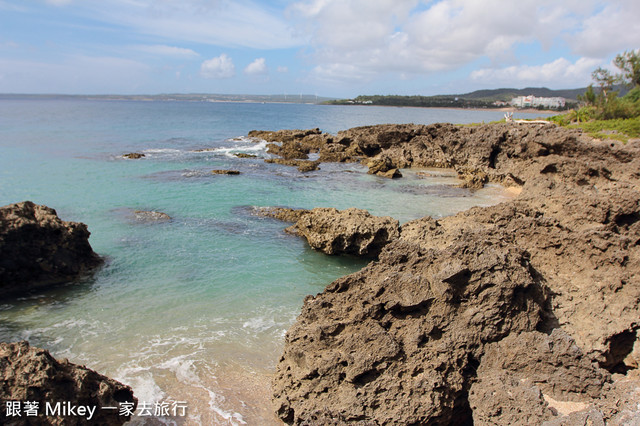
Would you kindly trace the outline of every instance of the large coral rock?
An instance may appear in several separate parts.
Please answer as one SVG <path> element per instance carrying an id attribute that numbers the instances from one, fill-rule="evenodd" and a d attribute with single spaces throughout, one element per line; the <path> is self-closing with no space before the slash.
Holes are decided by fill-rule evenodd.
<path id="1" fill-rule="evenodd" d="M 537 332 L 533 332 L 511 335 L 500 341 L 487 346 L 481 363 L 477 370 L 477 379 L 471 387 L 469 401 L 473 411 L 474 425 L 517 424 L 526 423 L 533 424 L 552 419 L 559 414 L 567 415 L 588 408 L 590 402 L 603 396 L 611 379 L 610 375 L 607 371 L 592 365 L 568 334 L 556 328 L 551 335 Z"/>
<path id="2" fill-rule="evenodd" d="M 512 331 L 535 330 L 540 322 L 546 298 L 543 288 L 524 251 L 504 245 L 497 236 L 481 242 L 461 241 L 443 250 L 424 250 L 400 240 L 393 241 L 381 254 L 379 262 L 372 263 L 362 271 L 335 281 L 321 294 L 306 299 L 300 317 L 287 334 L 284 353 L 277 368 L 274 395 L 278 415 L 287 423 L 335 424 L 339 422 L 366 421 L 362 424 L 427 424 L 434 422 L 443 424 L 462 423 L 471 419 L 467 395 L 486 344 L 506 336 Z"/>
<path id="3" fill-rule="evenodd" d="M 21 294 L 33 288 L 59 283 L 75 279 L 87 271 L 101 264 L 102 260 L 92 249 L 88 241 L 90 234 L 85 224 L 61 221 L 53 209 L 27 201 L 0 208 L 0 297 L 10 294 Z"/>
<path id="4" fill-rule="evenodd" d="M 369 257 L 376 257 L 384 246 L 399 236 L 399 222 L 391 217 L 379 217 L 370 215 L 366 210 L 352 208 L 341 211 L 334 208 L 316 208 L 311 210 L 306 214 L 300 216 L 295 225 L 289 231 L 304 237 L 312 248 L 331 255 L 338 254 L 346 254 Z"/>
<path id="5" fill-rule="evenodd" d="M 369 168 L 368 173 L 377 175 L 383 177 L 391 178 L 395 178 L 402 177 L 402 175 L 397 168 L 397 167 L 393 162 L 391 158 L 385 155 L 381 155 L 372 159 L 368 161 L 367 165 Z"/>
<path id="6" fill-rule="evenodd" d="M 640 373 L 640 148 L 637 142 L 624 145 L 588 140 L 575 131 L 548 126 L 489 125 L 472 128 L 436 125 L 417 128 L 392 137 L 401 142 L 364 138 L 359 144 L 397 160 L 408 157 L 409 146 L 418 138 L 465 177 L 471 186 L 489 181 L 522 186 L 518 198 L 488 208 L 477 207 L 444 219 L 422 218 L 402 225 L 400 237 L 383 248 L 378 260 L 359 272 L 337 280 L 316 296 L 306 298 L 300 317 L 286 335 L 284 351 L 273 384 L 278 416 L 289 424 L 456 424 L 474 421 L 479 424 L 605 424 L 631 424 L 640 419 Z M 351 130 L 351 142 L 360 140 L 358 134 L 367 130 Z M 390 129 L 376 129 L 377 134 L 392 135 Z"/>
<path id="7" fill-rule="evenodd" d="M 40 425 L 120 425 L 129 420 L 131 416 L 119 415 L 120 404 L 125 403 L 135 412 L 138 400 L 133 395 L 131 388 L 85 367 L 73 364 L 66 360 L 58 361 L 45 350 L 29 346 L 27 342 L 18 343 L 0 343 L 0 374 L 3 380 L 0 386 L 0 399 L 3 403 L 1 419 L 0 423 L 10 425 L 21 425 L 25 424 Z M 19 403 L 21 409 L 24 402 L 36 402 L 38 407 L 38 416 L 32 417 L 23 412 L 19 418 L 17 415 L 7 416 L 6 401 Z M 48 403 L 54 410 L 57 403 L 74 406 L 85 406 L 89 411 L 80 414 L 78 409 L 66 416 L 59 411 L 54 414 L 46 412 Z M 103 407 L 116 407 L 115 411 Z"/>

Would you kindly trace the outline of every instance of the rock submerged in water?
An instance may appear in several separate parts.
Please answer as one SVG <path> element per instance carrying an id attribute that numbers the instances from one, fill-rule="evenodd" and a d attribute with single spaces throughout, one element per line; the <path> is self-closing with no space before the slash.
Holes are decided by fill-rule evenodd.
<path id="1" fill-rule="evenodd" d="M 124 154 L 122 156 L 123 158 L 132 159 L 137 159 L 144 158 L 145 156 L 145 154 L 141 153 L 134 152 L 130 153 Z"/>
<path id="2" fill-rule="evenodd" d="M 210 171 L 210 173 L 216 175 L 239 175 L 240 173 L 240 171 L 236 170 L 227 170 L 215 169 Z"/>
<path id="3" fill-rule="evenodd" d="M 306 209 L 298 209 L 286 207 L 255 207 L 253 211 L 259 216 L 269 217 L 286 222 L 296 222 L 304 215 L 308 214 L 310 211 Z"/>
<path id="4" fill-rule="evenodd" d="M 76 365 L 65 360 L 59 361 L 52 357 L 48 351 L 30 346 L 26 341 L 16 343 L 0 343 L 0 374 L 3 380 L 0 389 L 0 400 L 3 404 L 0 423 L 10 425 L 32 424 L 37 425 L 120 425 L 130 420 L 131 416 L 119 415 L 120 404 L 127 404 L 134 412 L 138 401 L 130 387 L 100 374 L 83 366 Z M 9 416 L 4 402 L 19 402 L 21 407 L 27 401 L 37 404 L 38 417 L 27 417 L 24 412 L 20 417 Z M 75 408 L 72 416 L 55 415 L 47 412 L 47 404 L 55 410 L 56 404 L 69 404 L 74 407 L 87 407 L 81 411 Z M 103 407 L 116 407 L 117 409 L 103 409 Z"/>
<path id="5" fill-rule="evenodd" d="M 0 207 L 0 298 L 12 295 L 20 295 L 41 287 L 67 282 L 78 278 L 90 270 L 100 265 L 103 261 L 92 249 L 88 241 L 90 234 L 85 224 L 61 220 L 54 209 L 27 201 Z"/>
<path id="6" fill-rule="evenodd" d="M 154 211 L 135 210 L 134 215 L 136 220 L 142 222 L 166 222 L 172 220 L 170 216 L 164 212 Z"/>
<path id="7" fill-rule="evenodd" d="M 317 170 L 320 163 L 319 161 L 304 160 L 298 159 L 290 159 L 276 158 L 274 159 L 266 159 L 265 162 L 268 163 L 272 163 L 297 167 L 300 172 L 305 173 L 311 171 Z"/>
<path id="8" fill-rule="evenodd" d="M 232 155 L 236 156 L 234 157 L 246 159 L 247 158 L 257 158 L 257 155 L 245 153 L 236 153 Z"/>

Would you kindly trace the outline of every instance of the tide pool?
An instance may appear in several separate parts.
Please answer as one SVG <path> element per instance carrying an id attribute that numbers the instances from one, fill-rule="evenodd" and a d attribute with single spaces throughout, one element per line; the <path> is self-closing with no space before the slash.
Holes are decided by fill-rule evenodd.
<path id="1" fill-rule="evenodd" d="M 366 168 L 358 164 L 321 164 L 321 170 L 301 175 L 295 168 L 266 163 L 266 144 L 243 138 L 251 129 L 315 128 L 334 133 L 355 126 L 386 123 L 481 122 L 501 119 L 503 112 L 399 108 L 351 107 L 281 104 L 238 104 L 228 103 L 0 100 L 0 205 L 28 200 L 55 208 L 62 219 L 87 223 L 94 250 L 107 259 L 105 265 L 83 280 L 25 298 L 4 302 L 0 307 L 0 340 L 9 341 L 24 340 L 131 385 L 141 402 L 185 402 L 188 406 L 185 417 L 136 417 L 138 424 L 278 424 L 270 405 L 269 379 L 280 353 L 285 332 L 294 321 L 306 295 L 319 293 L 334 279 L 362 268 L 366 262 L 352 258 L 327 256 L 309 249 L 305 242 L 282 231 L 288 224 L 253 215 L 253 206 L 364 208 L 376 215 L 390 215 L 404 222 L 427 215 L 443 217 L 476 205 L 492 205 L 509 197 L 500 187 L 491 186 L 476 192 L 448 189 L 457 180 L 453 174 L 440 171 L 424 180 L 413 170 L 404 170 L 404 179 L 388 180 L 366 174 Z M 136 221 L 134 210 L 152 210 L 167 213 L 173 220 L 157 223 Z M 211 175 L 211 169 L 236 169 L 242 173 L 236 176 Z M 134 151 L 146 154 L 142 160 L 122 159 L 122 154 Z M 259 157 L 239 160 L 233 153 L 251 153 Z"/>

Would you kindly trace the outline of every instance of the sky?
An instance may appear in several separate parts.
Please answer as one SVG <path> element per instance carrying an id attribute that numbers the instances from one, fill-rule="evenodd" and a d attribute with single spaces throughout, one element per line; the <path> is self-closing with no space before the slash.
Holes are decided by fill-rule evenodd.
<path id="1" fill-rule="evenodd" d="M 342 98 L 378 94 L 420 95 L 459 94 L 479 89 L 541 87 L 564 89 L 586 87 L 591 81 L 591 72 L 599 66 L 614 69 L 611 62 L 617 53 L 640 48 L 640 1 L 631 0 L 297 0 L 0 0 L 0 93 L 119 94 L 201 93 L 242 94 L 309 94 Z"/>

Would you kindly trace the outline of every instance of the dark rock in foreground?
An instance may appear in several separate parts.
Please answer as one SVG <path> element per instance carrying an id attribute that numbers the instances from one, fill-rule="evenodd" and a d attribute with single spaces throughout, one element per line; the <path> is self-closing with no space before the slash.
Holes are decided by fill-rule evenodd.
<path id="1" fill-rule="evenodd" d="M 137 408 L 137 401 L 131 388 L 85 367 L 73 364 L 66 360 L 58 361 L 51 356 L 48 351 L 30 346 L 26 341 L 17 343 L 0 343 L 0 374 L 3 380 L 0 386 L 0 400 L 3 404 L 0 424 L 12 425 L 120 425 L 129 420 L 131 416 L 119 415 L 120 404 L 127 404 L 132 412 Z M 23 410 L 25 401 L 37 404 L 37 417 L 27 416 Z M 55 412 L 56 404 L 75 407 L 73 415 L 63 416 L 60 409 Z M 21 416 L 11 416 L 6 402 L 19 403 Z M 116 407 L 116 409 L 105 409 L 105 407 Z M 82 409 L 76 407 L 86 407 Z"/>
<path id="2" fill-rule="evenodd" d="M 101 264 L 102 260 L 92 249 L 88 240 L 90 234 L 85 224 L 73 222 L 66 222 L 59 219 L 54 209 L 26 201 L 0 208 L 0 297 L 25 293 L 32 289 L 70 281 L 76 279 L 91 269 Z"/>

